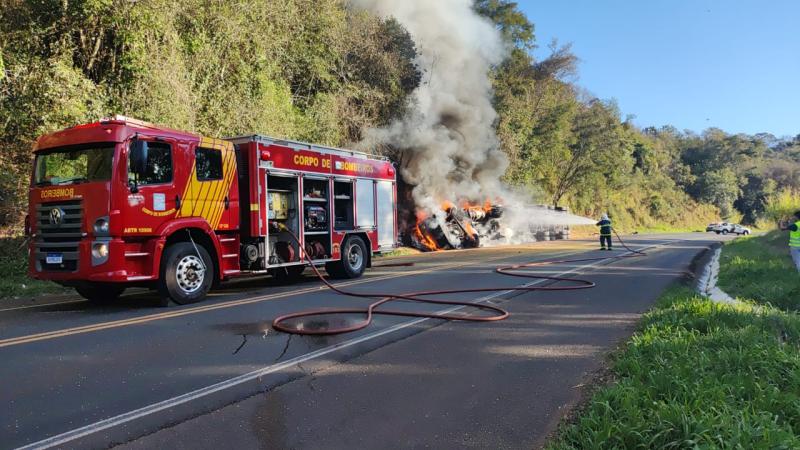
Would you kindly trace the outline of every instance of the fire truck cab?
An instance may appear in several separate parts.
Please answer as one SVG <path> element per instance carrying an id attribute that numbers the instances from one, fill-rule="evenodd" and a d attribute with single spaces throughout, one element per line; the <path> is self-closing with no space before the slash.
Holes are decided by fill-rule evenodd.
<path id="1" fill-rule="evenodd" d="M 40 137 L 34 147 L 35 161 L 29 194 L 30 276 L 74 287 L 84 298 L 103 302 L 115 299 L 129 286 L 143 286 L 158 289 L 161 304 L 200 302 L 214 284 L 234 276 L 268 273 L 284 281 L 298 277 L 308 264 L 324 266 L 333 277 L 359 277 L 371 263 L 372 254 L 397 247 L 395 168 L 388 160 L 358 152 L 254 135 L 218 140 L 118 116 L 97 122 L 78 126 Z"/>

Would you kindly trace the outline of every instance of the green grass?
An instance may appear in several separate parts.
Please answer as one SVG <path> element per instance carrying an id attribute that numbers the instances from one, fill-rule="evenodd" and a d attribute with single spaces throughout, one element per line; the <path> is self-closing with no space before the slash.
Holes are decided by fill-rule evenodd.
<path id="1" fill-rule="evenodd" d="M 694 227 L 677 227 L 665 226 L 643 227 L 631 231 L 637 231 L 641 234 L 673 233 L 700 232 L 705 232 L 706 225 Z"/>
<path id="2" fill-rule="evenodd" d="M 630 234 L 635 232 L 641 234 L 652 234 L 675 233 L 700 232 L 705 232 L 706 225 L 691 227 L 681 227 L 666 225 L 660 225 L 656 226 L 644 227 L 617 226 L 616 229 L 620 234 Z M 572 231 L 585 232 L 588 234 L 597 233 L 598 227 L 591 225 L 586 226 L 576 226 L 572 227 Z"/>
<path id="3" fill-rule="evenodd" d="M 50 292 L 64 292 L 66 289 L 52 282 L 33 280 L 27 276 L 27 247 L 23 238 L 16 238 L 2 237 L 0 241 L 0 284 L 0 299 L 12 297 L 28 297 Z"/>
<path id="4" fill-rule="evenodd" d="M 550 445 L 550 449 L 591 448 L 649 449 L 657 448 L 800 448 L 800 318 L 795 314 L 768 307 L 756 312 L 752 305 L 731 306 L 715 304 L 695 294 L 689 288 L 679 287 L 667 291 L 654 310 L 645 315 L 638 331 L 623 350 L 613 357 L 611 369 L 615 382 L 598 389 L 576 419 L 562 429 L 560 434 Z"/>
<path id="5" fill-rule="evenodd" d="M 761 304 L 769 304 L 779 308 L 795 311 L 800 310 L 800 276 L 793 264 L 789 254 L 787 233 L 783 231 L 772 231 L 762 236 L 742 238 L 730 242 L 723 247 L 721 258 L 721 268 L 719 278 L 719 286 L 732 296 Z"/>

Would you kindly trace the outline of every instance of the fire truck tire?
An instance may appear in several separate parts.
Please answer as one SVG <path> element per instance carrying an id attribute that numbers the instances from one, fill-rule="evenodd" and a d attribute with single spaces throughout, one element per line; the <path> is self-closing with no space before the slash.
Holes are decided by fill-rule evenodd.
<path id="1" fill-rule="evenodd" d="M 334 278 L 358 278 L 364 273 L 367 263 L 368 254 L 367 253 L 367 247 L 362 238 L 358 236 L 349 236 L 342 246 L 341 256 L 341 260 L 331 263 L 326 264 L 326 271 Z"/>
<path id="2" fill-rule="evenodd" d="M 213 266 L 213 262 L 208 253 L 201 245 L 196 247 L 188 242 L 177 242 L 166 249 L 162 258 L 161 271 L 157 286 L 164 307 L 168 304 L 170 300 L 180 305 L 195 303 L 204 299 L 211 287 L 215 271 Z"/>
<path id="3" fill-rule="evenodd" d="M 292 266 L 280 267 L 270 270 L 270 275 L 280 284 L 290 284 L 299 281 L 306 267 L 305 265 L 300 265 L 296 266 Z"/>
<path id="4" fill-rule="evenodd" d="M 325 264 L 325 269 L 328 274 L 331 278 L 338 279 L 346 278 L 343 273 L 342 264 L 339 260 L 334 262 L 329 262 Z"/>
<path id="5" fill-rule="evenodd" d="M 87 283 L 76 286 L 75 288 L 79 295 L 91 302 L 98 303 L 108 303 L 116 300 L 124 291 L 126 287 L 122 285 L 98 283 Z"/>

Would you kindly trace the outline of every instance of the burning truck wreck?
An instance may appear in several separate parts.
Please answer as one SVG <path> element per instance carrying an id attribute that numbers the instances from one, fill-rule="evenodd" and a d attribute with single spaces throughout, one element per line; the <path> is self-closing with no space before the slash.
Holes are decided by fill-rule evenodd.
<path id="1" fill-rule="evenodd" d="M 406 244 L 423 251 L 431 251 L 472 248 L 505 243 L 517 243 L 561 239 L 569 239 L 570 224 L 588 224 L 593 223 L 588 219 L 570 214 L 565 208 L 557 208 L 542 206 L 513 207 L 507 210 L 502 204 L 487 201 L 482 205 L 463 203 L 457 206 L 449 202 L 443 203 L 440 211 L 429 213 L 419 210 L 415 214 L 416 221 L 404 238 Z M 525 216 L 525 221 L 519 221 L 519 216 Z"/>
<path id="2" fill-rule="evenodd" d="M 499 220 L 503 214 L 503 209 L 502 205 L 487 202 L 484 206 L 477 206 L 465 205 L 458 207 L 450 203 L 442 204 L 442 211 L 429 215 L 421 211 L 417 211 L 417 220 L 410 238 L 410 244 L 418 249 L 426 251 L 479 247 L 482 241 L 494 240 L 501 237 L 500 233 L 501 227 Z"/>

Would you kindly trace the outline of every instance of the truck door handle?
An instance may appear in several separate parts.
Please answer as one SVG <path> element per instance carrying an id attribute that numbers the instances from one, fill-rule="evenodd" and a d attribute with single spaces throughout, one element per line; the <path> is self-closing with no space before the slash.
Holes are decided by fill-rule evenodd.
<path id="1" fill-rule="evenodd" d="M 181 200 L 179 195 L 176 195 L 175 198 L 176 209 L 178 209 L 180 208 Z"/>
<path id="2" fill-rule="evenodd" d="M 227 195 L 224 199 L 224 206 L 226 210 L 229 209 L 229 199 Z"/>

